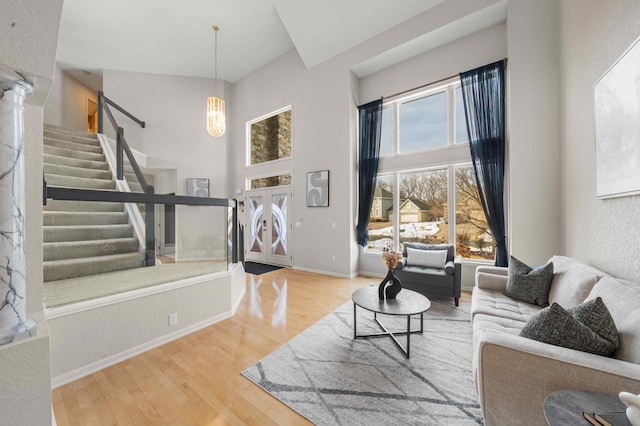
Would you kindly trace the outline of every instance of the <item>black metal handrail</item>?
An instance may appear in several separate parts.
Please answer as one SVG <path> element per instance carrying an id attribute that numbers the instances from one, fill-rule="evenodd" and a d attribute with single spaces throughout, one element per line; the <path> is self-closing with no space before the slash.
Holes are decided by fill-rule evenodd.
<path id="1" fill-rule="evenodd" d="M 123 152 L 125 153 L 144 192 L 148 192 L 148 184 L 128 144 L 124 135 L 124 129 L 118 125 L 109 107 L 109 104 L 145 129 L 145 122 L 140 120 L 131 114 L 104 95 L 103 91 L 98 91 L 98 133 L 103 133 L 104 112 L 106 112 L 108 118 L 116 132 L 116 172 L 118 181 L 124 179 L 124 171 Z"/>
<path id="2" fill-rule="evenodd" d="M 135 203 L 144 203 L 146 207 L 146 265 L 151 266 L 155 264 L 154 211 L 154 204 L 175 205 L 206 206 L 231 207 L 233 224 L 232 237 L 232 263 L 238 262 L 240 248 L 238 244 L 238 224 L 237 201 L 233 199 L 211 198 L 143 193 L 123 192 L 104 190 L 96 190 L 56 187 L 49 187 L 44 180 L 43 185 L 43 202 L 45 206 L 48 199 L 73 201 L 112 202 Z"/>

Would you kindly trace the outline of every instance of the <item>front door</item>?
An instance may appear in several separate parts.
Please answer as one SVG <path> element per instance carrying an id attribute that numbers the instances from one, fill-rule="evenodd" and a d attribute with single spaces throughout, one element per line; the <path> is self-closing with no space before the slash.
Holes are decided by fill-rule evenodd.
<path id="1" fill-rule="evenodd" d="M 291 186 L 268 189 L 247 191 L 247 226 L 245 250 L 245 259 L 265 263 L 286 266 L 292 266 L 292 257 L 290 247 L 291 235 Z"/>

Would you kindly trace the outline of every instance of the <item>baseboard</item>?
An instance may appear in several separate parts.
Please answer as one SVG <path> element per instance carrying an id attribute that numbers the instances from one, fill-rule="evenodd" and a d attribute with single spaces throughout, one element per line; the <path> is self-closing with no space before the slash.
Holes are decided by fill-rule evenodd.
<path id="1" fill-rule="evenodd" d="M 386 276 L 386 274 L 384 273 L 368 271 L 359 271 L 358 275 L 360 276 L 373 277 L 378 278 L 382 278 Z"/>
<path id="2" fill-rule="evenodd" d="M 352 279 L 357 277 L 359 273 L 355 272 L 350 274 L 339 274 L 331 271 L 327 271 L 310 268 L 308 268 L 297 266 L 293 266 L 292 269 L 301 271 L 314 273 L 332 276 L 342 278 Z"/>
<path id="3" fill-rule="evenodd" d="M 157 338 L 145 343 L 110 356 L 59 376 L 52 378 L 51 382 L 52 390 L 82 378 L 140 354 L 184 336 L 229 318 L 233 316 L 232 311 L 228 311 L 163 336 Z"/>

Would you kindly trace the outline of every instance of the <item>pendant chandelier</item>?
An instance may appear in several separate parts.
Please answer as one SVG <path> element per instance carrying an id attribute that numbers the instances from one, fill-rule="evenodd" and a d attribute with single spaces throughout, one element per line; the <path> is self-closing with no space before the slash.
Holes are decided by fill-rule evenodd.
<path id="1" fill-rule="evenodd" d="M 223 135 L 226 129 L 225 120 L 225 102 L 221 99 L 217 97 L 217 34 L 219 30 L 218 26 L 214 25 L 213 29 L 215 33 L 214 68 L 214 96 L 207 99 L 207 127 L 209 134 L 215 137 L 219 137 Z"/>

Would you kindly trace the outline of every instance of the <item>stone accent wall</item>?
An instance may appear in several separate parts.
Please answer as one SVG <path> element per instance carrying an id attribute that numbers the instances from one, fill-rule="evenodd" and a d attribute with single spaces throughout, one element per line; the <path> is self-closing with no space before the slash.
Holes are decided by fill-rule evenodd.
<path id="1" fill-rule="evenodd" d="M 257 164 L 282 158 L 287 158 L 291 156 L 291 110 L 289 110 L 265 119 L 251 125 L 251 159 L 250 164 Z"/>
<path id="2" fill-rule="evenodd" d="M 256 189 L 267 188 L 272 187 L 290 185 L 291 183 L 291 174 L 284 174 L 286 175 L 273 176 L 264 178 L 254 179 L 251 180 L 250 189 Z"/>

